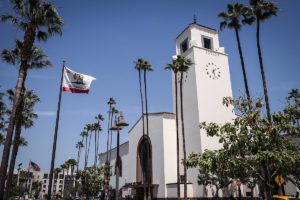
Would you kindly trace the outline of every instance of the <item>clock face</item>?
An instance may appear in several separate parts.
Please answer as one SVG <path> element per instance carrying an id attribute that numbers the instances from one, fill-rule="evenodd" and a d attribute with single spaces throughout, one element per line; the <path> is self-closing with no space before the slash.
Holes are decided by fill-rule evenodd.
<path id="1" fill-rule="evenodd" d="M 208 62 L 210 63 L 206 64 L 205 71 L 206 69 L 206 73 L 211 79 L 216 80 L 220 78 L 221 77 L 221 73 L 220 69 L 217 65 L 212 62 Z"/>

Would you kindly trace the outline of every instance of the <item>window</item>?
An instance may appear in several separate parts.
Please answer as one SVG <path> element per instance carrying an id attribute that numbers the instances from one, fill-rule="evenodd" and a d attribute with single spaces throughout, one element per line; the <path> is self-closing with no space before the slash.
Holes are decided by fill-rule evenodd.
<path id="1" fill-rule="evenodd" d="M 212 39 L 205 37 L 203 37 L 203 47 L 207 49 L 210 49 L 211 51 L 212 47 Z"/>
<path id="2" fill-rule="evenodd" d="M 180 45 L 181 53 L 184 53 L 188 48 L 188 39 L 185 39 Z"/>

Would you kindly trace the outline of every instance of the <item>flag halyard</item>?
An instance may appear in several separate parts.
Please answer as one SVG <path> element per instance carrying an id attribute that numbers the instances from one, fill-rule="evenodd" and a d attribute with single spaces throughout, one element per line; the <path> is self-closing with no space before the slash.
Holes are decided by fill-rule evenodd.
<path id="1" fill-rule="evenodd" d="M 93 80 L 95 80 L 97 79 L 91 76 L 75 72 L 69 68 L 65 67 L 63 75 L 62 90 L 67 92 L 76 93 L 84 93 L 88 94 L 90 89 L 91 84 Z"/>

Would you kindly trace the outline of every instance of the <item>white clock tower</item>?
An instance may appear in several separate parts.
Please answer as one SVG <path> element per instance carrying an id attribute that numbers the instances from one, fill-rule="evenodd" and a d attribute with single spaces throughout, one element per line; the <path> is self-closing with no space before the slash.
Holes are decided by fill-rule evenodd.
<path id="1" fill-rule="evenodd" d="M 223 97 L 232 96 L 232 92 L 229 67 L 228 62 L 228 57 L 223 47 L 219 47 L 219 39 L 217 30 L 195 23 L 188 26 L 176 39 L 176 53 L 190 59 L 194 63 L 190 68 L 183 84 L 183 106 L 184 114 L 185 136 L 187 156 L 192 153 L 202 153 L 206 149 L 220 149 L 221 145 L 216 137 L 208 137 L 205 131 L 199 129 L 199 123 L 204 121 L 209 122 L 223 123 L 231 121 L 234 117 L 233 109 L 225 107 L 222 103 Z M 205 196 L 205 190 L 197 184 L 198 169 L 188 169 L 187 174 L 187 182 L 193 185 L 188 193 L 188 196 L 199 197 Z M 174 81 L 172 81 L 173 85 L 173 105 L 175 113 L 175 102 Z M 182 143 L 180 145 L 181 160 L 182 158 Z M 179 127 L 179 133 L 181 138 L 181 127 Z M 181 165 L 181 173 L 183 176 L 183 168 Z M 179 113 L 180 118 L 180 107 L 178 107 Z M 179 100 L 179 91 L 178 98 Z"/>

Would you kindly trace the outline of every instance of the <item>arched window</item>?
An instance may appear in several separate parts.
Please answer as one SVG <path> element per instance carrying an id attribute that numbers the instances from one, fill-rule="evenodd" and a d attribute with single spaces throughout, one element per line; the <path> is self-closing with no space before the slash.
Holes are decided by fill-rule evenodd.
<path id="1" fill-rule="evenodd" d="M 143 135 L 138 144 L 137 150 L 137 154 L 136 167 L 137 165 L 136 172 L 136 182 L 141 183 L 145 183 L 143 182 L 150 184 L 152 183 L 152 149 L 151 142 L 149 137 L 145 135 L 144 137 Z"/>

